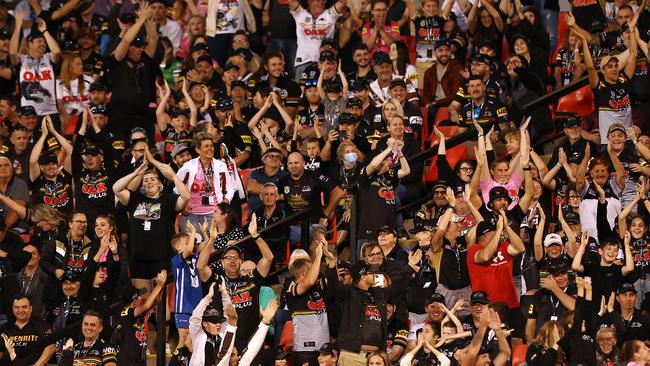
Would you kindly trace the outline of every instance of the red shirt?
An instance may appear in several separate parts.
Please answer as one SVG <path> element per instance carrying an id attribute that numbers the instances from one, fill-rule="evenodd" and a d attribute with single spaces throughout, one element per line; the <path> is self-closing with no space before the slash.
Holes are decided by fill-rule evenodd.
<path id="1" fill-rule="evenodd" d="M 518 296 L 516 290 L 512 273 L 513 267 L 512 257 L 508 254 L 507 249 L 509 242 L 500 242 L 493 256 L 489 261 L 479 264 L 474 262 L 475 254 L 483 248 L 481 244 L 477 243 L 473 245 L 468 249 L 467 262 L 472 291 L 485 291 L 488 295 L 490 302 L 503 302 L 507 304 L 509 308 L 515 308 L 519 306 Z"/>

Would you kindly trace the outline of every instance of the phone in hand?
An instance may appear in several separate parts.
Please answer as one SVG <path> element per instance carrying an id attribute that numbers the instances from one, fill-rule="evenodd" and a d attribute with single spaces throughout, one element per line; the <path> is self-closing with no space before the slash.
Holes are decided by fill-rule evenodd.
<path id="1" fill-rule="evenodd" d="M 385 276 L 382 274 L 375 274 L 374 277 L 375 278 L 374 287 L 378 287 L 383 288 L 385 285 Z"/>

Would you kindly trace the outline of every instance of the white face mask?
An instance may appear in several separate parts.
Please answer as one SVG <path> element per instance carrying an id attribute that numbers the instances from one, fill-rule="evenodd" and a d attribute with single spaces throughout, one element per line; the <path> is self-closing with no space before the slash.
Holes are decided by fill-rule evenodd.
<path id="1" fill-rule="evenodd" d="M 349 164 L 355 164 L 357 161 L 358 157 L 356 152 L 350 152 L 345 154 L 344 153 L 343 161 Z"/>

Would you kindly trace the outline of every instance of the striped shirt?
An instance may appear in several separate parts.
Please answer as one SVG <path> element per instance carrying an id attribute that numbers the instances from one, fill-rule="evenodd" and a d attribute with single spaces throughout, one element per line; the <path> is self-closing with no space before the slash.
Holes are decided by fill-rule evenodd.
<path id="1" fill-rule="evenodd" d="M 298 352 L 309 351 L 318 351 L 322 345 L 328 342 L 330 338 L 327 311 L 324 295 L 324 281 L 321 279 L 313 286 L 303 294 L 299 295 L 297 291 L 298 284 L 293 280 L 287 289 L 286 298 L 287 307 L 291 313 L 294 330 L 294 345 L 293 350 Z"/>

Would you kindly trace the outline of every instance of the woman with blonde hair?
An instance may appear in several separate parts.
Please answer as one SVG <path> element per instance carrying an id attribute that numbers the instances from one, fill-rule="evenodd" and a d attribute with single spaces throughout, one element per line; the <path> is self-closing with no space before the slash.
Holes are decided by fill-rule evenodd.
<path id="1" fill-rule="evenodd" d="M 564 336 L 564 328 L 556 321 L 548 321 L 541 327 L 537 336 L 531 343 L 528 348 L 526 356 L 526 361 L 529 366 L 542 365 L 555 365 L 560 364 L 564 358 L 563 354 L 557 342 Z"/>
<path id="2" fill-rule="evenodd" d="M 368 355 L 366 365 L 369 366 L 391 366 L 392 364 L 387 355 L 385 352 L 378 351 L 374 351 L 376 352 L 373 352 Z"/>
<path id="3" fill-rule="evenodd" d="M 67 126 L 71 119 L 76 118 L 83 112 L 84 108 L 89 102 L 89 86 L 94 81 L 92 77 L 84 74 L 83 63 L 79 55 L 73 55 L 64 59 L 62 64 L 60 73 L 56 83 L 57 106 L 61 116 L 62 131 L 65 131 Z"/>

